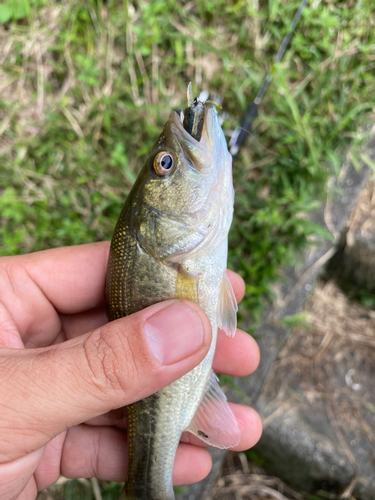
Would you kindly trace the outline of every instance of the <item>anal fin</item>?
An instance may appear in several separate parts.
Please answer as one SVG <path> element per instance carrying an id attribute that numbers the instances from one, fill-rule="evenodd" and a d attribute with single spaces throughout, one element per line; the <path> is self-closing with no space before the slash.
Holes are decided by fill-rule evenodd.
<path id="1" fill-rule="evenodd" d="M 203 400 L 190 424 L 185 430 L 190 432 L 211 446 L 223 449 L 231 448 L 239 443 L 241 435 L 237 420 L 230 407 L 224 393 L 220 387 L 218 382 L 218 378 L 214 372 L 212 372 L 210 383 Z"/>

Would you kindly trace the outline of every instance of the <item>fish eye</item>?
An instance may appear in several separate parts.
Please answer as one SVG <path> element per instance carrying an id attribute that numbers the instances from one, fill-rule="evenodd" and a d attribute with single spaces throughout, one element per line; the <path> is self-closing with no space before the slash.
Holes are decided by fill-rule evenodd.
<path id="1" fill-rule="evenodd" d="M 174 164 L 174 161 L 172 155 L 166 151 L 163 151 L 158 153 L 155 157 L 153 162 L 154 168 L 157 174 L 161 176 L 165 176 L 168 172 L 170 172 Z"/>

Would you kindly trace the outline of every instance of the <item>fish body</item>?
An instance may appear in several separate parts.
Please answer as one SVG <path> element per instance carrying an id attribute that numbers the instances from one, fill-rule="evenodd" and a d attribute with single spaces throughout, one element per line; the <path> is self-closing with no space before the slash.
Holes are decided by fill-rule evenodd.
<path id="1" fill-rule="evenodd" d="M 128 421 L 129 461 L 126 484 L 121 498 L 144 500 L 173 500 L 172 471 L 175 454 L 182 432 L 188 430 L 210 444 L 224 448 L 236 445 L 240 437 L 237 423 L 212 371 L 218 326 L 233 336 L 236 328 L 236 300 L 225 273 L 227 258 L 227 237 L 232 218 L 234 196 L 231 171 L 231 157 L 213 105 L 194 102 L 184 112 L 200 113 L 193 126 L 196 134 L 189 129 L 183 115 L 172 111 L 162 133 L 156 142 L 125 203 L 116 226 L 111 244 L 106 281 L 106 299 L 109 321 L 134 313 L 157 302 L 169 299 L 187 299 L 198 303 L 206 313 L 212 325 L 212 343 L 204 360 L 190 372 L 155 394 L 127 407 Z"/>

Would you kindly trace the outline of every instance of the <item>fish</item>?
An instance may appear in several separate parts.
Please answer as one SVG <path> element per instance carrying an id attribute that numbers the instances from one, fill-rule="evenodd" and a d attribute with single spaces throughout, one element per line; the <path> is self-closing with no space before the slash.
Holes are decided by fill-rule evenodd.
<path id="1" fill-rule="evenodd" d="M 129 315 L 158 302 L 170 299 L 185 299 L 195 302 L 206 312 L 212 326 L 212 341 L 205 359 L 190 372 L 156 393 L 127 407 L 129 455 L 127 477 L 120 499 L 146 500 L 174 500 L 172 473 L 175 454 L 183 431 L 189 431 L 208 445 L 221 448 L 229 448 L 238 444 L 241 434 L 235 417 L 212 369 L 218 327 L 232 338 L 236 331 L 237 301 L 226 273 L 229 229 L 232 221 L 234 197 L 232 178 L 232 163 L 215 104 L 194 99 L 190 83 L 188 89 L 188 106 L 182 111 L 172 110 L 162 132 L 156 141 L 125 202 L 115 228 L 111 243 L 106 278 L 106 306 L 109 321 Z"/>

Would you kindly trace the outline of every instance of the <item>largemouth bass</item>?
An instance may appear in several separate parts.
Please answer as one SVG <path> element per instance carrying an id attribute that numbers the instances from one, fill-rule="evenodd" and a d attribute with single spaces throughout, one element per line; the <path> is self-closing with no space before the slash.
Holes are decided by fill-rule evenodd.
<path id="1" fill-rule="evenodd" d="M 210 445 L 222 448 L 232 447 L 239 442 L 240 432 L 235 418 L 212 370 L 218 327 L 232 337 L 236 330 L 236 300 L 230 283 L 225 272 L 227 260 L 227 237 L 232 219 L 234 195 L 232 183 L 231 160 L 215 106 L 194 100 L 188 86 L 188 107 L 182 112 L 172 111 L 125 203 L 117 223 L 112 240 L 106 279 L 106 296 L 108 319 L 112 320 L 131 314 L 160 301 L 176 298 L 194 301 L 202 307 L 208 316 L 212 327 L 212 343 L 205 359 L 192 371 L 155 394 L 127 407 L 128 425 L 129 459 L 126 484 L 121 498 L 144 500 L 173 500 L 172 470 L 176 451 L 182 432 L 188 430 Z"/>

